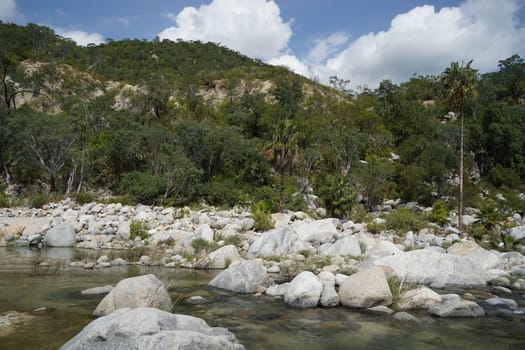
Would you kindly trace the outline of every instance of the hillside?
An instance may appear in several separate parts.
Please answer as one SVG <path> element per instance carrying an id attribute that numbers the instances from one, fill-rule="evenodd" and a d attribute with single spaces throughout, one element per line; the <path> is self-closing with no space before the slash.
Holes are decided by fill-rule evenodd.
<path id="1" fill-rule="evenodd" d="M 454 66 L 445 67 L 443 76 L 415 76 L 401 85 L 384 80 L 377 89 L 364 89 L 358 92 L 347 91 L 347 81 L 334 77 L 329 87 L 299 76 L 282 67 L 273 67 L 212 43 L 132 40 L 110 41 L 99 46 L 79 47 L 45 27 L 30 24 L 24 27 L 0 23 L 0 53 L 2 73 L 2 103 L 0 109 L 0 157 L 4 189 L 9 191 L 2 199 L 5 206 L 27 198 L 108 190 L 126 200 L 152 204 L 183 205 L 204 202 L 215 205 L 251 204 L 260 202 L 264 210 L 291 209 L 326 208 L 331 216 L 357 215 L 361 206 L 371 211 L 385 200 L 398 198 L 430 205 L 440 198 L 447 199 L 448 210 L 456 208 L 460 152 L 460 116 L 465 119 L 465 206 L 479 206 L 479 193 L 491 196 L 503 191 L 515 210 L 522 211 L 525 206 L 518 198 L 525 178 L 525 127 L 522 121 L 525 114 L 525 65 L 518 55 L 499 61 L 499 72 L 473 76 L 473 94 L 466 94 L 460 109 L 447 88 L 447 75 Z"/>

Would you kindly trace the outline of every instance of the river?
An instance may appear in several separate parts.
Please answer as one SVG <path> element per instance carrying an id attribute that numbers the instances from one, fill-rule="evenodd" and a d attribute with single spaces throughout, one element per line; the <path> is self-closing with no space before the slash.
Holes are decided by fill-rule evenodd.
<path id="1" fill-rule="evenodd" d="M 396 321 L 392 316 L 380 315 L 352 310 L 341 307 L 330 309 L 294 310 L 285 306 L 282 300 L 267 296 L 239 295 L 208 288 L 207 283 L 219 272 L 137 266 L 133 265 L 93 270 L 70 268 L 69 263 L 75 253 L 74 249 L 54 249 L 37 250 L 0 248 L 0 314 L 10 311 L 27 312 L 34 316 L 26 325 L 17 325 L 13 333 L 0 337 L 0 349 L 24 350 L 29 349 L 57 349 L 92 320 L 91 314 L 102 297 L 84 296 L 79 292 L 84 289 L 109 284 L 114 285 L 123 278 L 150 273 L 154 273 L 166 285 L 174 303 L 174 312 L 188 314 L 203 318 L 211 325 L 226 327 L 236 334 L 241 343 L 248 349 L 438 349 L 506 349 L 525 349 L 525 316 L 489 310 L 488 316 L 477 319 L 444 319 L 434 318 L 422 313 L 414 313 L 421 319 L 420 323 Z M 205 298 L 210 302 L 193 306 L 185 302 L 188 297 L 197 295 Z M 525 307 L 525 291 L 508 296 L 516 300 L 521 308 Z M 42 261 L 52 262 L 50 267 L 37 266 Z M 470 291 L 479 296 L 487 291 Z M 45 311 L 35 312 L 31 311 L 45 306 Z"/>

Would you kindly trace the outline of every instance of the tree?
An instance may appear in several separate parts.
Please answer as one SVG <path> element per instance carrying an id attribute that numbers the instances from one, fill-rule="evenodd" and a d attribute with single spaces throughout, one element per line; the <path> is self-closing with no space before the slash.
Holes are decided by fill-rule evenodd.
<path id="1" fill-rule="evenodd" d="M 271 142 L 268 145 L 265 150 L 266 157 L 269 161 L 275 171 L 279 173 L 280 177 L 280 196 L 279 209 L 281 213 L 284 212 L 284 182 L 285 172 L 290 169 L 297 156 L 298 134 L 295 130 L 295 127 L 289 119 L 282 119 L 275 126 Z"/>
<path id="2" fill-rule="evenodd" d="M 460 64 L 457 62 L 452 62 L 450 66 L 446 68 L 441 77 L 441 81 L 444 92 L 454 112 L 460 115 L 460 147 L 459 186 L 458 224 L 461 229 L 462 223 L 463 204 L 464 160 L 464 110 L 465 102 L 470 98 L 476 96 L 476 85 L 478 77 L 476 69 L 471 68 L 472 60 L 468 62 Z"/>

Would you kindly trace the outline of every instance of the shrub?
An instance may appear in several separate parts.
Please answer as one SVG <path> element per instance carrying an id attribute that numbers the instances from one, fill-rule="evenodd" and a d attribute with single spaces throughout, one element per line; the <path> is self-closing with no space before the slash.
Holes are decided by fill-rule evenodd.
<path id="1" fill-rule="evenodd" d="M 215 250 L 217 247 L 217 243 L 208 241 L 204 239 L 200 238 L 199 238 L 192 240 L 191 245 L 192 243 L 192 246 L 195 250 L 196 254 L 200 253 L 202 251 L 211 250 Z"/>
<path id="2" fill-rule="evenodd" d="M 93 202 L 94 201 L 94 197 L 91 193 L 81 192 L 76 192 L 78 193 L 74 193 L 73 196 L 74 199 L 77 204 L 82 205 Z"/>
<path id="3" fill-rule="evenodd" d="M 132 221 L 130 225 L 130 236 L 133 241 L 136 237 L 140 237 L 142 239 L 144 239 L 148 237 L 148 227 L 147 223 L 139 221 Z"/>
<path id="4" fill-rule="evenodd" d="M 426 226 L 426 222 L 422 216 L 412 212 L 407 208 L 399 208 L 389 213 L 389 214 L 386 218 L 386 228 L 390 229 L 403 232 L 412 231 L 418 231 Z"/>
<path id="5" fill-rule="evenodd" d="M 240 246 L 240 245 L 242 241 L 240 236 L 238 235 L 233 235 L 225 238 L 224 239 L 225 244 L 228 245 Z"/>
<path id="6" fill-rule="evenodd" d="M 252 214 L 254 221 L 254 229 L 257 231 L 266 231 L 272 229 L 274 225 L 271 218 L 271 210 L 269 205 L 264 201 L 258 201 L 251 206 Z"/>
<path id="7" fill-rule="evenodd" d="M 11 206 L 11 201 L 10 197 L 2 193 L 0 193 L 0 207 L 5 208 L 7 208 Z"/>
<path id="8" fill-rule="evenodd" d="M 135 201 L 145 204 L 154 204 L 163 192 L 164 187 L 160 178 L 148 173 L 136 171 L 125 174 L 120 182 L 118 189 L 121 194 L 129 194 Z"/>
<path id="9" fill-rule="evenodd" d="M 432 207 L 431 220 L 436 223 L 440 225 L 444 225 L 447 221 L 448 217 L 448 213 L 445 202 L 441 199 L 439 199 L 433 203 Z"/>
<path id="10" fill-rule="evenodd" d="M 354 187 L 349 182 L 347 177 L 340 175 L 327 175 L 319 185 L 318 193 L 324 204 L 330 216 L 343 217 L 348 217 L 350 212 L 356 201 L 357 193 Z"/>
<path id="11" fill-rule="evenodd" d="M 211 205 L 218 206 L 224 205 L 232 207 L 236 205 L 244 203 L 244 196 L 243 191 L 239 190 L 239 186 L 232 180 L 226 179 L 215 179 L 207 184 L 202 184 L 201 189 L 203 199 L 205 199 L 207 203 Z"/>
<path id="12" fill-rule="evenodd" d="M 46 204 L 59 201 L 62 199 L 61 195 L 56 194 L 50 195 L 46 195 L 42 193 L 34 193 L 29 197 L 28 202 L 28 206 L 34 208 L 41 208 Z"/>

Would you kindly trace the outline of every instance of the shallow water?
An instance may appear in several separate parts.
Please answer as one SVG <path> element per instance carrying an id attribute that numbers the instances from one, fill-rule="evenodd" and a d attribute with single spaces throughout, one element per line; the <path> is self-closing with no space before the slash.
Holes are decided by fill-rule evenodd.
<path id="1" fill-rule="evenodd" d="M 75 252 L 71 249 L 58 249 L 36 250 L 0 248 L 0 313 L 12 310 L 31 313 L 35 317 L 25 325 L 18 325 L 14 332 L 0 338 L 0 349 L 57 349 L 92 320 L 91 313 L 101 298 L 84 296 L 79 293 L 83 289 L 110 284 L 114 285 L 123 278 L 153 272 L 165 283 L 175 303 L 174 312 L 190 314 L 205 319 L 210 325 L 228 327 L 248 349 L 492 349 L 525 349 L 525 316 L 512 315 L 491 311 L 488 317 L 477 319 L 445 319 L 433 318 L 423 314 L 415 314 L 424 321 L 418 324 L 396 321 L 390 316 L 369 314 L 339 307 L 334 309 L 295 310 L 286 307 L 282 300 L 266 296 L 257 297 L 232 294 L 205 287 L 208 282 L 217 272 L 212 272 L 132 266 L 93 270 L 69 268 L 68 262 Z M 183 301 L 195 294 L 209 299 L 209 303 L 198 305 L 187 304 Z M 511 295 L 524 308 L 524 298 L 522 293 Z M 53 266 L 44 268 L 35 265 L 42 260 L 51 261 Z M 31 312 L 38 307 L 46 307 L 47 311 Z"/>

